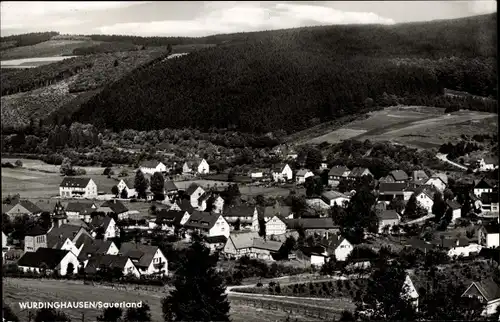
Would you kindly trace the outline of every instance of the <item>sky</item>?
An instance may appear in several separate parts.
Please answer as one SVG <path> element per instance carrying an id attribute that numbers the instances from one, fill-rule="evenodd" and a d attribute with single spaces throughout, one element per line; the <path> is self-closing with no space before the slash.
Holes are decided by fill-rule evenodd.
<path id="1" fill-rule="evenodd" d="M 61 2 L 44 2 L 2 1 L 0 6 L 0 36 L 32 32 L 57 31 L 63 34 L 105 34 L 151 36 L 183 36 L 198 37 L 221 33 L 244 32 L 321 25 L 344 24 L 391 24 L 418 21 L 427 21 L 441 19 L 450 19 L 496 12 L 496 0 L 473 0 L 471 1 L 268 1 L 264 2 L 252 1 L 168 1 L 163 2 L 145 1 L 106 1 L 84 2 L 75 1 Z"/>

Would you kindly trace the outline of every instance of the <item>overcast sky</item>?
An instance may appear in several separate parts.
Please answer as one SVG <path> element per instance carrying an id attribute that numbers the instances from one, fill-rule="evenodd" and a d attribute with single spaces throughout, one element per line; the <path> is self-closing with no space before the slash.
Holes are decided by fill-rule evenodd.
<path id="1" fill-rule="evenodd" d="M 91 2 L 38 2 L 2 1 L 0 10 L 1 16 L 1 25 L 0 32 L 2 36 L 22 33 L 44 31 L 58 31 L 63 34 L 113 34 L 151 36 L 205 36 L 210 34 L 265 30 L 306 26 L 334 24 L 371 23 L 391 24 L 405 22 L 456 18 L 496 12 L 496 2 L 492 0 L 476 0 L 472 1 L 306 1 L 245 2 L 233 1 L 219 2 L 215 1 L 185 2 L 151 2 L 143 1 L 121 2 L 101 1 Z"/>

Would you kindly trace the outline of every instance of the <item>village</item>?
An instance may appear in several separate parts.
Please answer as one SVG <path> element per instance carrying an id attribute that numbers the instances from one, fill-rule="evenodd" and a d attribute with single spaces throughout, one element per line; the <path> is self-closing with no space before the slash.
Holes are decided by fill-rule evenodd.
<path id="1" fill-rule="evenodd" d="M 385 249 L 415 249 L 425 253 L 432 250 L 446 254 L 451 262 L 484 258 L 498 261 L 499 227 L 498 181 L 480 176 L 470 185 L 457 191 L 450 189 L 447 174 L 442 172 L 427 173 L 421 169 L 408 173 L 395 169 L 386 176 L 375 179 L 368 168 L 321 164 L 318 169 L 292 168 L 287 161 L 294 158 L 293 153 L 268 170 L 256 169 L 247 173 L 244 182 L 222 182 L 218 184 L 204 184 L 203 178 L 210 174 L 210 166 L 204 158 L 182 163 L 182 174 L 198 180 L 173 182 L 171 172 L 174 166 L 154 159 L 141 163 L 134 176 L 119 180 L 110 193 L 103 194 L 91 176 L 81 177 L 63 176 L 59 188 L 59 196 L 47 201 L 32 202 L 17 195 L 3 200 L 2 213 L 12 222 L 26 220 L 24 232 L 20 234 L 13 229 L 2 233 L 3 261 L 23 274 L 70 276 L 84 276 L 116 274 L 134 279 L 160 280 L 168 277 L 171 272 L 168 255 L 159 240 L 167 240 L 177 249 L 185 248 L 194 240 L 200 240 L 227 265 L 245 258 L 285 264 L 310 271 L 324 270 L 332 264 L 334 272 L 343 269 L 369 270 L 373 258 L 362 254 L 368 247 L 373 253 Z M 259 185 L 292 187 L 289 197 L 243 196 L 238 189 L 245 185 Z M 375 197 L 369 209 L 364 209 L 358 214 L 350 213 L 362 200 L 364 191 Z M 495 295 L 484 299 L 487 304 L 486 314 L 493 314 L 500 302 Z M 481 292 L 481 281 L 473 281 L 463 295 Z M 150 205 L 147 214 L 128 208 L 136 203 Z M 485 285 L 494 294 L 500 294 L 500 285 Z M 498 165 L 489 165 L 484 171 L 498 170 Z M 369 218 L 367 224 L 361 224 L 357 216 Z M 295 189 L 305 189 L 305 195 L 299 195 Z M 406 284 L 413 285 L 410 276 Z"/>

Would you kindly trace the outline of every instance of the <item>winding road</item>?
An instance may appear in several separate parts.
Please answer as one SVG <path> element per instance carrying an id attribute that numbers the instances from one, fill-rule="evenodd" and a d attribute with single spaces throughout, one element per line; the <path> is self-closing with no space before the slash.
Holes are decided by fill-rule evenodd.
<path id="1" fill-rule="evenodd" d="M 455 162 L 451 161 L 448 159 L 446 154 L 437 153 L 436 156 L 438 159 L 444 162 L 446 162 L 454 166 L 466 171 L 468 168 Z"/>

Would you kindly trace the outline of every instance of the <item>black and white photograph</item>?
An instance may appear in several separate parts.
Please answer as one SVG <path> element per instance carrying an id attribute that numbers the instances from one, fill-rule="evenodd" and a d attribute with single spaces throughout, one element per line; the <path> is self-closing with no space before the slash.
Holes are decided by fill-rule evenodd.
<path id="1" fill-rule="evenodd" d="M 2 225 L 2 322 L 125 322 L 216 321 L 247 322 L 362 321 L 500 321 L 500 249 L 497 42 L 497 0 L 447 1 L 2 1 L 0 7 L 1 175 Z"/>

